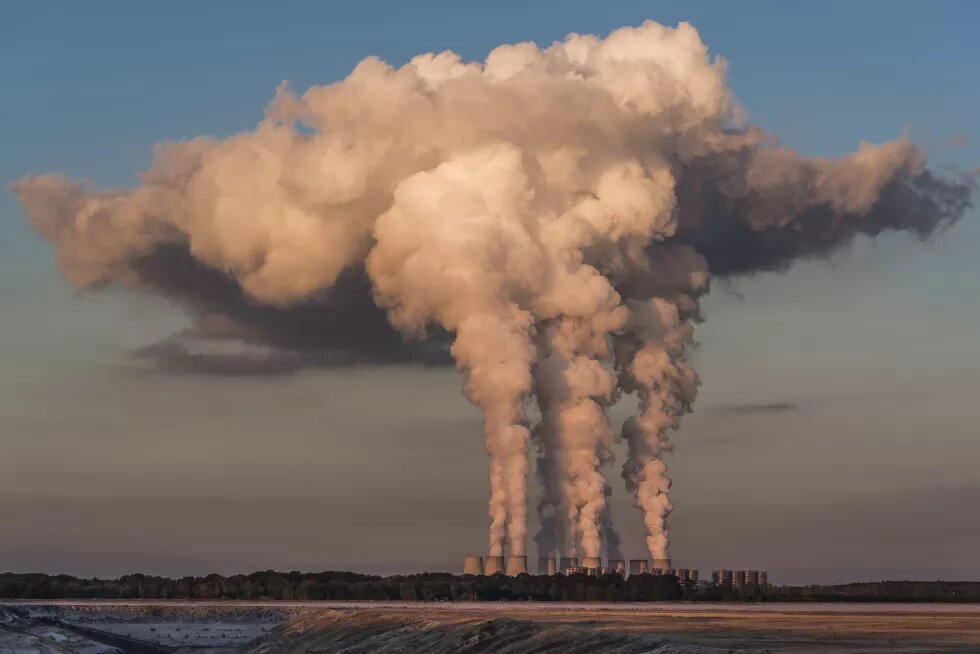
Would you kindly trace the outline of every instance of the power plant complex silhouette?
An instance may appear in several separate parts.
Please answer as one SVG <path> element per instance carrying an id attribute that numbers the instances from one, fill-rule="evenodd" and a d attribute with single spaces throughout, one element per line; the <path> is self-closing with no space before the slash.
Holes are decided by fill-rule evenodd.
<path id="1" fill-rule="evenodd" d="M 751 586 L 766 587 L 769 583 L 767 571 L 744 569 L 713 569 L 710 580 L 701 580 L 698 568 L 672 568 L 670 559 L 654 559 L 651 566 L 649 559 L 629 559 L 627 568 L 627 559 L 609 559 L 604 566 L 600 557 L 564 557 L 542 556 L 537 559 L 537 575 L 553 576 L 557 574 L 570 575 L 579 574 L 596 577 L 612 574 L 624 577 L 636 575 L 653 575 L 674 576 L 682 583 L 725 585 L 737 587 L 747 587 Z M 511 576 L 529 574 L 526 556 L 468 556 L 464 558 L 463 575 L 489 576 L 500 574 Z"/>

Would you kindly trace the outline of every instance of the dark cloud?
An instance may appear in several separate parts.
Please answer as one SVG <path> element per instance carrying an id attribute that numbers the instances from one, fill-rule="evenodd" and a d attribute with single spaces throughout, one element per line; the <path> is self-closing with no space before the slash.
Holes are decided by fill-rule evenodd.
<path id="1" fill-rule="evenodd" d="M 752 403 L 721 405 L 704 409 L 708 412 L 719 415 L 727 415 L 732 416 L 745 415 L 768 414 L 792 412 L 799 410 L 799 404 L 792 402 L 773 402 L 769 403 Z"/>
<path id="2" fill-rule="evenodd" d="M 447 334 L 435 330 L 427 341 L 406 341 L 388 322 L 385 311 L 375 305 L 368 280 L 361 269 L 349 269 L 343 273 L 328 294 L 294 305 L 281 307 L 251 302 L 231 276 L 207 266 L 193 257 L 185 245 L 165 244 L 133 262 L 132 267 L 139 286 L 169 300 L 186 311 L 193 319 L 193 326 L 181 334 L 137 351 L 136 357 L 154 361 L 167 371 L 222 375 L 267 375 L 288 374 L 304 368 L 397 364 L 452 365 Z M 198 342 L 237 340 L 259 348 L 214 353 L 195 346 Z"/>
<path id="3" fill-rule="evenodd" d="M 956 222 L 970 207 L 975 184 L 973 178 L 943 179 L 926 170 L 915 174 L 903 173 L 888 183 L 865 216 L 843 213 L 827 203 L 804 206 L 802 211 L 793 211 L 794 198 L 760 194 L 744 179 L 750 167 L 744 164 L 723 166 L 712 160 L 690 166 L 681 179 L 678 190 L 679 232 L 670 242 L 690 245 L 706 258 L 713 277 L 734 277 L 769 271 L 785 271 L 798 259 L 826 257 L 861 235 L 874 237 L 888 231 L 905 231 L 923 240 Z M 783 214 L 787 219 L 782 221 L 759 218 Z M 733 186 L 750 189 L 743 194 L 732 192 Z"/>
<path id="4" fill-rule="evenodd" d="M 197 351 L 177 338 L 173 338 L 136 350 L 133 354 L 138 359 L 151 361 L 160 371 L 225 376 L 263 376 L 292 374 L 307 364 L 307 359 L 297 353 L 278 350 L 227 352 L 211 352 Z"/>

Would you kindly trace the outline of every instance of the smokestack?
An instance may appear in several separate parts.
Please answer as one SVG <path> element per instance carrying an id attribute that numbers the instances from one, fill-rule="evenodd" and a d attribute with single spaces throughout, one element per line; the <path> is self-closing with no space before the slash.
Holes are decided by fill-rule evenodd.
<path id="1" fill-rule="evenodd" d="M 647 559 L 631 559 L 629 563 L 629 571 L 630 575 L 638 574 L 642 574 L 646 572 L 648 568 L 648 563 Z"/>
<path id="2" fill-rule="evenodd" d="M 486 559 L 484 574 L 488 575 L 499 574 L 504 574 L 504 556 L 487 556 Z"/>
<path id="3" fill-rule="evenodd" d="M 553 556 L 547 557 L 539 557 L 538 562 L 537 573 L 540 575 L 545 575 L 552 576 L 556 574 L 556 562 Z"/>
<path id="4" fill-rule="evenodd" d="M 611 573 L 620 575 L 625 576 L 626 570 L 626 564 L 625 560 L 619 559 L 612 559 L 608 561 L 608 566 Z"/>
<path id="5" fill-rule="evenodd" d="M 466 556 L 464 562 L 463 575 L 483 575 L 483 558 L 480 556 Z"/>
<path id="6" fill-rule="evenodd" d="M 523 556 L 508 556 L 506 562 L 506 574 L 509 576 L 516 576 L 522 574 L 527 574 L 527 557 L 522 555 Z"/>
<path id="7" fill-rule="evenodd" d="M 583 567 L 586 574 L 597 576 L 601 569 L 601 557 L 583 557 Z"/>
<path id="8" fill-rule="evenodd" d="M 658 558 L 653 560 L 652 568 L 656 570 L 667 571 L 668 573 L 671 569 L 671 562 L 669 558 Z"/>
<path id="9" fill-rule="evenodd" d="M 563 574 L 570 568 L 575 568 L 576 570 L 579 566 L 578 557 L 562 557 L 560 560 L 559 569 Z"/>

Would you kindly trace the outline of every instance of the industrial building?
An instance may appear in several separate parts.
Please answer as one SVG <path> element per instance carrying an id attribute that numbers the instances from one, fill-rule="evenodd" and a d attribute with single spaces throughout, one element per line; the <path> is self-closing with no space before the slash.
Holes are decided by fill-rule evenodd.
<path id="1" fill-rule="evenodd" d="M 674 568 L 671 572 L 679 581 L 696 583 L 699 579 L 699 572 L 697 569 L 679 568 Z"/>
<path id="2" fill-rule="evenodd" d="M 712 572 L 712 582 L 716 585 L 729 585 L 740 588 L 749 586 L 768 587 L 768 575 L 767 571 L 757 570 L 743 570 L 719 569 Z"/>
<path id="3" fill-rule="evenodd" d="M 670 559 L 654 559 L 652 567 L 647 559 L 630 559 L 628 563 L 623 559 L 610 559 L 604 567 L 600 557 L 583 557 L 580 562 L 579 557 L 562 557 L 556 560 L 555 556 L 539 556 L 537 562 L 537 574 L 551 576 L 558 574 L 568 575 L 583 574 L 596 577 L 608 574 L 617 574 L 626 578 L 628 569 L 629 575 L 673 575 L 681 582 L 695 584 L 702 588 L 709 583 L 700 581 L 699 570 L 691 568 L 672 568 Z M 505 574 L 511 577 L 528 573 L 527 556 L 468 556 L 464 558 L 463 575 L 482 575 Z M 728 585 L 738 588 L 768 586 L 768 572 L 763 570 L 741 569 L 716 569 L 712 571 L 710 584 L 715 586 Z"/>
<path id="4" fill-rule="evenodd" d="M 734 571 L 729 569 L 718 569 L 712 571 L 712 582 L 716 585 L 734 585 Z"/>

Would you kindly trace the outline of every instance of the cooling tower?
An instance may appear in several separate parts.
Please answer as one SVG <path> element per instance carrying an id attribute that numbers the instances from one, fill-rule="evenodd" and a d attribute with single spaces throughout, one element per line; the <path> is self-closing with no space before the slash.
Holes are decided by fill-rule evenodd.
<path id="1" fill-rule="evenodd" d="M 483 575 L 483 558 L 480 556 L 467 556 L 464 560 L 463 574 L 476 575 Z"/>
<path id="2" fill-rule="evenodd" d="M 552 576 L 556 574 L 556 562 L 554 557 L 539 557 L 537 571 L 538 575 L 545 575 Z"/>
<path id="3" fill-rule="evenodd" d="M 504 556 L 486 556 L 484 574 L 488 575 L 499 574 L 504 574 Z"/>
<path id="4" fill-rule="evenodd" d="M 601 561 L 600 557 L 584 557 L 582 560 L 585 573 L 594 576 L 598 576 L 601 568 Z"/>
<path id="5" fill-rule="evenodd" d="M 516 576 L 520 574 L 527 574 L 527 556 L 508 556 L 506 562 L 506 574 L 509 576 Z"/>
<path id="6" fill-rule="evenodd" d="M 561 557 L 559 565 L 559 569 L 563 574 L 570 568 L 578 568 L 578 557 Z"/>
<path id="7" fill-rule="evenodd" d="M 637 574 L 641 574 L 646 572 L 648 568 L 648 561 L 645 559 L 631 559 L 629 563 L 629 571 L 630 575 Z"/>
<path id="8" fill-rule="evenodd" d="M 612 574 L 616 574 L 625 575 L 626 569 L 626 564 L 625 560 L 615 559 L 608 561 L 608 566 Z"/>
<path id="9" fill-rule="evenodd" d="M 652 568 L 669 572 L 671 568 L 671 563 L 669 558 L 664 559 L 654 559 L 652 564 Z"/>

